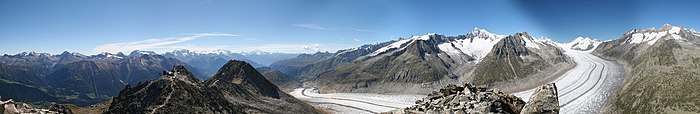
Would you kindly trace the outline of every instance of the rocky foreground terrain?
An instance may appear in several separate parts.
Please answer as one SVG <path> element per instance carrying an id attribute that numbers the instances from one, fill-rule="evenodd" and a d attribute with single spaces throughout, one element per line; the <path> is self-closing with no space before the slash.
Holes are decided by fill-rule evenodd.
<path id="1" fill-rule="evenodd" d="M 498 89 L 489 89 L 482 87 L 477 87 L 470 84 L 465 84 L 460 86 L 451 84 L 443 88 L 438 92 L 434 91 L 426 97 L 421 100 L 416 101 L 416 105 L 406 108 L 394 110 L 389 112 L 384 112 L 387 114 L 412 114 L 416 113 L 439 114 L 445 113 L 460 114 L 487 113 L 524 114 L 556 114 L 559 110 L 557 91 L 556 87 L 554 83 L 550 83 L 539 87 L 527 103 L 520 98 L 513 95 L 503 93 Z"/>
<path id="2" fill-rule="evenodd" d="M 70 111 L 66 112 L 59 107 L 56 107 L 59 105 L 54 105 L 50 107 L 48 108 L 50 109 L 35 108 L 30 105 L 26 103 L 18 102 L 13 101 L 12 99 L 9 99 L 5 101 L 0 100 L 0 113 L 5 114 L 61 114 L 70 113 Z"/>

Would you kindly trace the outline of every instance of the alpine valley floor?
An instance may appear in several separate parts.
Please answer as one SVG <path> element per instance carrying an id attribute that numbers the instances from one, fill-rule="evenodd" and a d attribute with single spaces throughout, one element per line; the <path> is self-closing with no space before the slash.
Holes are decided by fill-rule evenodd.
<path id="1" fill-rule="evenodd" d="M 565 54 L 572 58 L 578 65 L 552 82 L 556 84 L 558 92 L 560 109 L 560 113 L 599 113 L 601 108 L 612 94 L 619 90 L 624 79 L 624 68 L 619 64 L 615 62 L 602 59 L 596 56 L 592 55 L 590 51 L 586 51 L 566 50 Z M 533 89 L 523 91 L 514 93 L 514 95 L 522 98 L 523 100 L 528 101 L 530 97 L 535 90 Z"/>
<path id="2" fill-rule="evenodd" d="M 558 92 L 560 109 L 561 113 L 598 113 L 605 102 L 613 93 L 619 89 L 624 79 L 624 70 L 621 64 L 611 61 L 605 60 L 591 54 L 590 51 L 580 51 L 567 49 L 565 54 L 573 59 L 578 64 L 573 68 L 552 82 L 556 83 Z M 398 108 L 404 108 L 413 105 L 415 101 L 425 96 L 423 95 L 392 95 L 365 93 L 341 93 L 319 94 L 317 89 L 313 88 L 298 88 L 293 91 L 290 94 L 309 103 L 314 104 L 319 107 L 326 108 L 335 113 L 377 113 L 389 111 Z M 513 94 L 521 98 L 527 102 L 535 89 L 524 90 Z"/>
<path id="3" fill-rule="evenodd" d="M 385 94 L 363 93 L 340 93 L 320 94 L 316 88 L 298 88 L 293 91 L 289 94 L 310 104 L 314 105 L 318 107 L 323 108 L 332 113 L 347 114 L 372 113 L 378 113 L 390 111 L 399 108 L 403 108 L 408 107 L 414 105 L 416 100 L 422 99 L 425 95 L 389 95 Z"/>

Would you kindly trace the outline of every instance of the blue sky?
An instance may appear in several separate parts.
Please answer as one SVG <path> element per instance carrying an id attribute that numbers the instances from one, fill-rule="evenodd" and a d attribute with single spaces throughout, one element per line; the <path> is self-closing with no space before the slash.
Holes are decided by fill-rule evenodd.
<path id="1" fill-rule="evenodd" d="M 693 28 L 700 26 L 700 7 L 695 6 L 698 2 L 691 0 L 674 1 L 670 0 L 655 1 L 635 0 L 589 0 L 585 1 L 563 0 L 536 0 L 532 1 L 496 0 L 473 1 L 463 0 L 433 0 L 429 1 L 407 0 L 159 0 L 139 1 L 133 0 L 105 1 L 8 0 L 0 0 L 0 53 L 12 54 L 28 51 L 56 53 L 67 51 L 94 54 L 105 51 L 109 52 L 128 51 L 135 49 L 163 52 L 178 49 L 202 50 L 225 49 L 237 52 L 256 50 L 278 52 L 309 53 L 319 51 L 333 51 L 373 43 L 432 32 L 448 35 L 460 35 L 465 34 L 475 27 L 483 28 L 494 33 L 507 35 L 524 31 L 536 37 L 546 36 L 558 42 L 565 42 L 581 36 L 603 39 L 616 39 L 623 33 L 635 28 L 658 27 L 665 23 Z"/>

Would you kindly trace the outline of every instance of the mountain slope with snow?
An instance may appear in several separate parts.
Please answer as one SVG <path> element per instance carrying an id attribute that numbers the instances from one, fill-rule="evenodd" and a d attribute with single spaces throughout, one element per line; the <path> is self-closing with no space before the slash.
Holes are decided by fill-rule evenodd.
<path id="1" fill-rule="evenodd" d="M 562 48 L 566 48 L 574 50 L 585 51 L 591 51 L 593 50 L 602 42 L 596 39 L 592 39 L 588 37 L 578 37 L 572 41 L 568 43 L 562 44 L 561 45 Z"/>
<path id="2" fill-rule="evenodd" d="M 629 73 L 625 78 L 622 87 L 603 108 L 603 113 L 695 113 L 700 111 L 700 104 L 698 104 L 700 91 L 693 91 L 700 88 L 700 33 L 678 26 L 673 26 L 668 24 L 664 24 L 659 28 L 635 29 L 624 34 L 618 39 L 602 43 L 592 53 L 606 59 L 614 60 L 625 65 Z"/>
<path id="3" fill-rule="evenodd" d="M 491 33 L 483 29 L 476 28 L 465 35 L 451 36 L 446 36 L 434 33 L 429 33 L 391 41 L 339 51 L 335 53 L 328 53 L 323 56 L 308 56 L 312 58 L 299 57 L 274 64 L 270 66 L 288 74 L 298 76 L 304 81 L 306 86 L 318 86 L 321 92 L 351 92 L 402 93 L 424 93 L 433 89 L 439 88 L 447 84 L 473 80 L 471 76 L 475 69 L 483 60 L 492 59 L 487 56 L 495 50 L 503 48 L 496 45 L 507 37 L 515 35 L 500 35 Z M 541 62 L 554 60 L 565 57 L 557 47 L 550 42 L 532 38 L 529 34 L 520 39 L 514 40 L 518 45 L 528 49 L 532 55 L 515 56 L 518 62 L 527 63 L 534 61 L 539 61 L 541 70 L 549 70 L 552 66 L 563 62 Z M 305 64 L 292 64 L 290 63 L 307 63 Z M 531 75 L 537 73 L 525 73 Z M 537 75 L 544 75 L 552 72 Z M 499 82 L 504 80 L 496 80 Z"/>

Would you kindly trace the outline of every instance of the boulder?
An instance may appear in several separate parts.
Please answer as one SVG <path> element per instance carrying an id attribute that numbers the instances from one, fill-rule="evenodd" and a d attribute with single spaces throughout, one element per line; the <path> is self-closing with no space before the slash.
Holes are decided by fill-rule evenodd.
<path id="1" fill-rule="evenodd" d="M 546 84 L 536 89 L 535 93 L 530 97 L 530 101 L 527 104 L 523 109 L 520 114 L 558 114 L 559 110 L 559 105 L 556 85 L 553 83 L 549 83 L 551 84 Z"/>
<path id="2" fill-rule="evenodd" d="M 520 111 L 525 104 L 525 102 L 519 98 L 515 96 L 502 93 L 499 89 L 489 89 L 481 87 L 477 87 L 470 84 L 465 84 L 461 86 L 450 84 L 439 90 L 440 92 L 433 91 L 433 92 L 423 99 L 416 101 L 416 105 L 407 108 L 395 110 L 390 112 L 384 112 L 390 114 L 402 114 L 407 113 L 411 114 L 416 113 L 425 113 L 429 114 L 438 113 L 458 113 L 462 114 L 477 113 L 502 113 L 515 114 L 520 113 Z"/>

